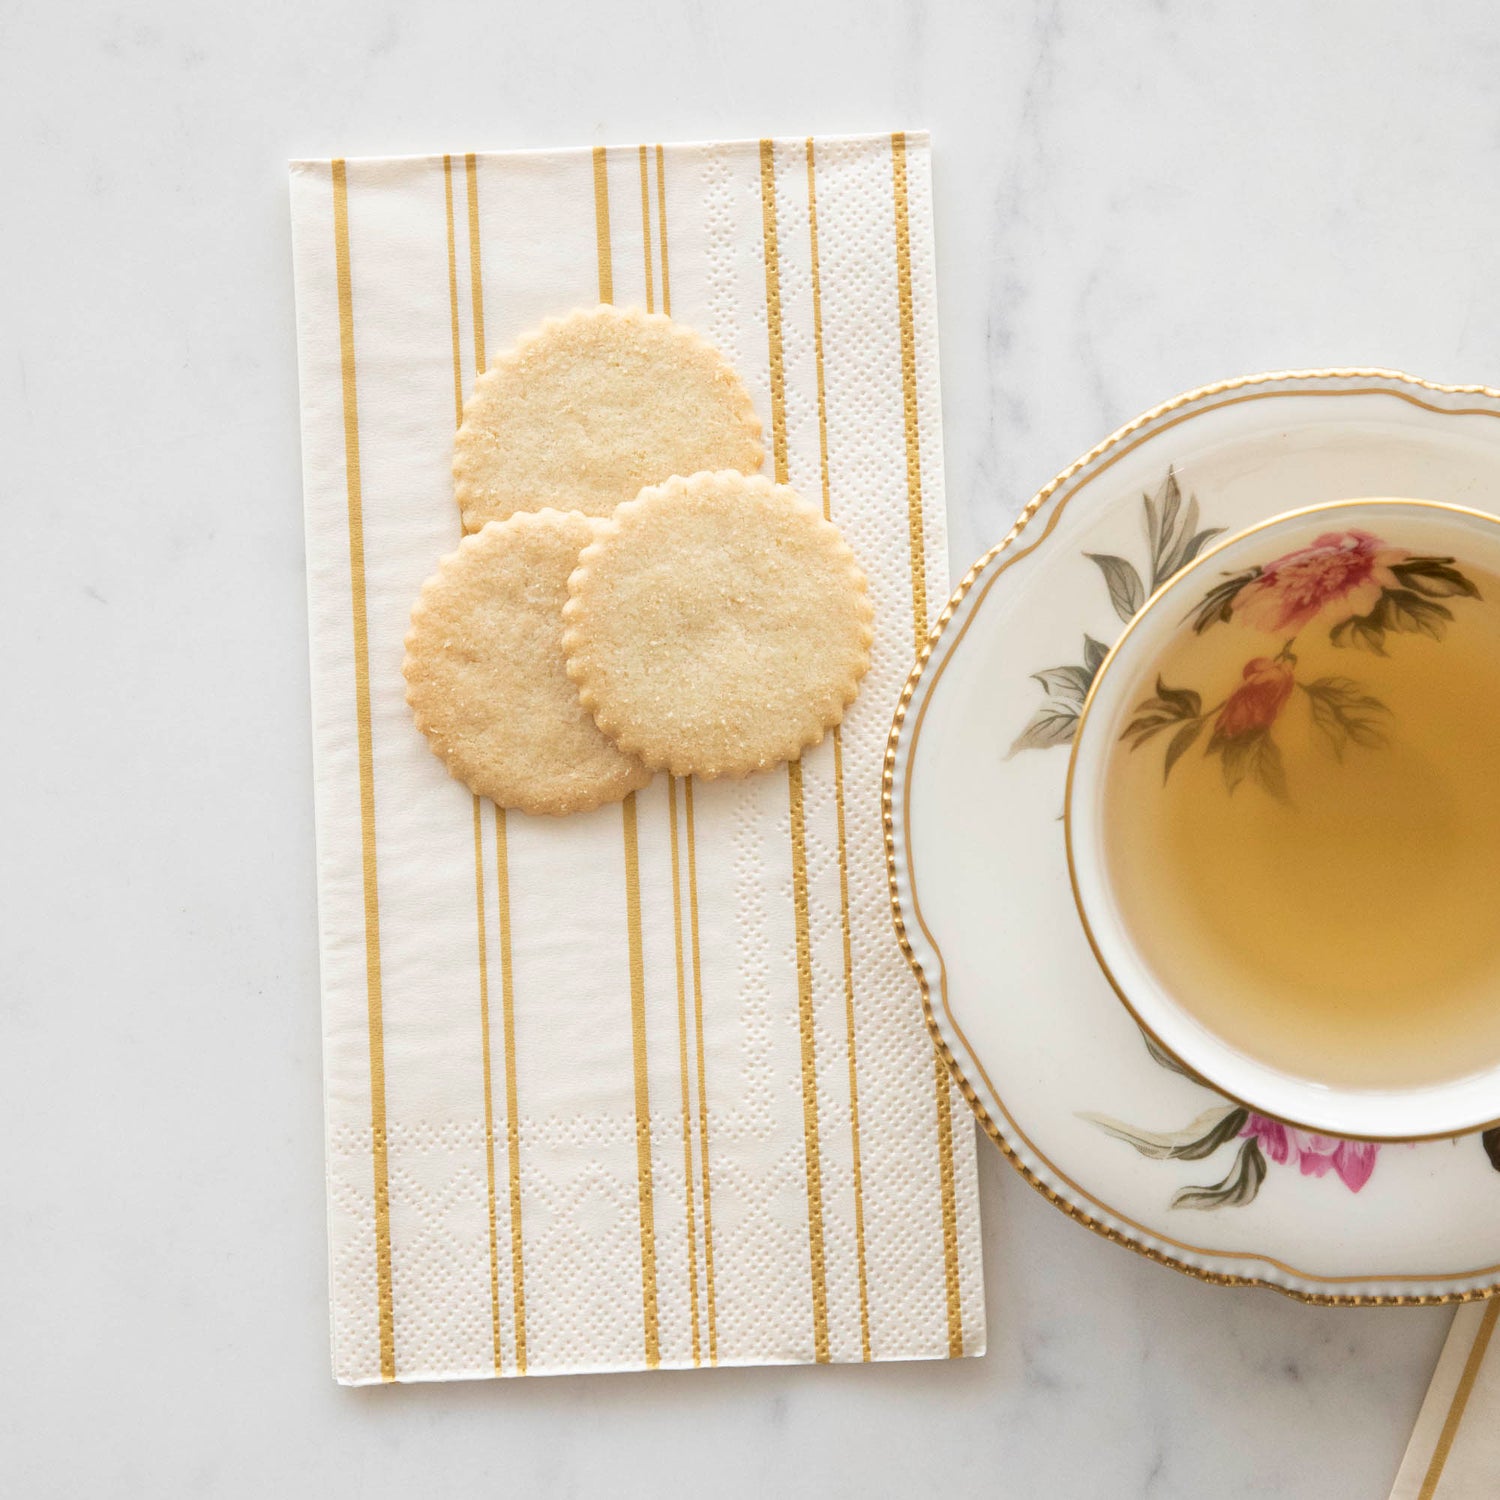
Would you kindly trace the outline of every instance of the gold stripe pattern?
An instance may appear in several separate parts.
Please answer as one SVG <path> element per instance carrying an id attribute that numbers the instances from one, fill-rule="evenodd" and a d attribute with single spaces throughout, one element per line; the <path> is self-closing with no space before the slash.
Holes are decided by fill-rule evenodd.
<path id="1" fill-rule="evenodd" d="M 500 1315 L 496 1177 L 494 1147 L 494 1125 L 484 863 L 480 797 L 472 797 L 477 924 L 482 1071 L 493 1358 L 495 1373 L 503 1373 L 503 1347 Z M 443 156 L 452 350 L 457 426 L 462 423 L 462 364 L 458 304 L 456 230 L 453 201 L 451 156 Z M 471 275 L 476 273 L 477 196 L 475 176 L 471 172 L 467 178 Z M 473 300 L 476 353 L 482 339 L 482 283 L 474 282 Z"/>
<path id="2" fill-rule="evenodd" d="M 670 827 L 670 852 L 678 1009 L 679 1061 L 689 1289 L 692 1358 L 695 1368 L 701 1364 L 701 1341 L 696 1242 L 696 1220 L 692 1154 L 691 1108 L 689 1085 L 688 1034 L 679 841 L 677 814 L 676 778 L 669 775 L 667 780 Z"/>
<path id="3" fill-rule="evenodd" d="M 859 1117 L 851 916 L 848 870 L 841 726 L 835 726 L 832 733 L 844 975 L 854 1210 L 862 1360 L 871 1361 L 871 1348 Z M 809 211 L 809 237 L 822 501 L 824 518 L 832 520 L 817 212 L 815 153 L 814 138 L 805 139 L 805 153 Z"/>
<path id="4" fill-rule="evenodd" d="M 795 934 L 799 1000 L 798 1012 L 802 1067 L 803 1124 L 807 1181 L 809 1250 L 812 1280 L 815 1361 L 822 1363 L 830 1362 L 818 1110 L 809 920 L 808 879 L 806 856 L 802 762 L 798 760 L 788 763 L 789 795 L 793 868 Z"/>
<path id="5" fill-rule="evenodd" d="M 496 859 L 501 957 L 503 1043 L 507 1109 L 508 1182 L 511 1214 L 512 1296 L 517 1373 L 527 1373 L 527 1342 L 517 1080 L 508 847 L 508 826 L 506 809 L 495 807 Z"/>
<path id="6" fill-rule="evenodd" d="M 1433 1500 L 1479 1371 L 1482 1365 L 1497 1320 L 1500 1316 L 1500 1300 L 1491 1300 L 1483 1314 L 1431 1460 L 1416 1500 Z"/>
<path id="7" fill-rule="evenodd" d="M 923 521 L 919 415 L 915 355 L 915 324 L 910 245 L 905 133 L 895 132 L 891 139 L 899 317 L 908 481 L 908 507 L 915 648 L 920 651 L 928 630 Z M 951 1080 L 940 1052 L 934 1056 L 934 1070 L 947 1314 L 950 1358 L 963 1356 L 963 1338 L 957 1219 L 957 1199 L 953 1144 Z"/>
<path id="8" fill-rule="evenodd" d="M 612 265 L 606 147 L 598 146 L 593 149 L 593 176 L 598 254 L 598 285 L 600 303 L 607 304 L 613 303 Z"/>
<path id="9" fill-rule="evenodd" d="M 916 645 L 919 650 L 928 630 L 919 420 L 915 352 L 915 328 L 909 228 L 909 207 L 905 134 L 898 131 L 892 135 L 892 161 L 904 417 L 905 427 L 913 618 Z"/>
<path id="10" fill-rule="evenodd" d="M 690 776 L 684 783 L 690 910 L 690 929 L 694 995 L 698 1100 L 699 1153 L 704 1226 L 704 1254 L 710 1365 L 717 1364 L 716 1306 L 709 1156 L 708 1111 L 706 1085 L 699 912 L 693 791 L 693 780 Z"/>
<path id="11" fill-rule="evenodd" d="M 808 883 L 802 768 L 799 760 L 787 766 L 797 967 L 809 1242 L 815 1361 L 830 1361 L 827 1300 L 812 981 Z M 788 479 L 785 378 L 773 141 L 762 138 L 759 147 L 763 220 L 763 251 L 765 270 L 775 479 L 784 485 Z"/>
<path id="12" fill-rule="evenodd" d="M 785 382 L 775 187 L 773 141 L 762 138 L 759 149 L 765 265 L 775 481 L 781 485 L 788 482 Z"/>
<path id="13" fill-rule="evenodd" d="M 642 1270 L 644 1339 L 647 1368 L 656 1368 L 660 1361 L 654 1230 L 654 1220 L 642 922 L 640 892 L 636 794 L 632 792 L 625 797 L 622 808 L 625 861 L 633 1049 L 640 1234 Z"/>
<path id="14" fill-rule="evenodd" d="M 708 1110 L 703 1031 L 704 1027 L 693 780 L 690 776 L 683 781 L 695 1029 L 696 1047 L 699 1163 L 703 1214 L 703 1243 L 709 1355 L 710 1364 L 717 1364 L 716 1301 L 711 1204 L 711 1175 L 709 1161 Z M 662 311 L 670 317 L 671 306 L 664 149 L 660 142 L 655 147 L 656 163 Z"/>
<path id="15" fill-rule="evenodd" d="M 667 776 L 675 963 L 678 1005 L 679 1072 L 680 1082 L 689 1300 L 692 1360 L 695 1367 L 701 1366 L 701 1323 L 697 1265 L 696 1211 L 692 1153 L 692 1136 L 685 963 L 682 906 L 681 854 L 678 822 L 676 777 Z M 647 312 L 654 311 L 650 202 L 650 178 L 646 145 L 639 146 L 642 199 L 641 211 L 646 273 Z M 658 196 L 662 216 L 660 242 L 663 259 L 662 284 L 664 302 L 667 295 L 665 208 Z M 658 193 L 661 193 L 661 163 L 658 157 Z"/>
<path id="16" fill-rule="evenodd" d="M 513 1307 L 518 1373 L 525 1374 L 525 1320 L 518 1135 L 516 1127 L 516 1103 L 512 956 L 509 917 L 509 877 L 506 844 L 506 810 L 496 806 L 497 880 L 502 990 L 502 1022 L 507 1090 L 507 1131 L 510 1161 L 510 1199 Z M 493 1317 L 496 1371 L 501 1373 L 501 1342 L 499 1300 L 499 1264 L 492 1072 L 492 1030 L 489 1016 L 487 967 L 483 955 L 485 934 L 481 915 L 481 992 L 482 1054 Z M 473 335 L 476 374 L 486 367 L 482 261 L 478 204 L 477 159 L 472 152 L 465 159 L 467 193 Z M 483 864 L 479 814 L 480 798 L 474 797 L 476 837 L 476 879 L 483 900 Z M 456 310 L 456 281 L 452 296 Z"/>
<path id="17" fill-rule="evenodd" d="M 939 1142 L 940 1175 L 947 1311 L 950 1358 L 961 1358 L 964 1352 L 958 1246 L 957 1215 L 951 1094 L 951 1080 L 940 1052 L 934 1060 L 937 1123 Z"/>
<path id="18" fill-rule="evenodd" d="M 664 314 L 670 316 L 669 264 L 667 242 L 667 216 L 665 194 L 665 171 L 663 146 L 659 143 L 655 147 L 656 158 L 661 269 L 662 309 Z"/>
<path id="19" fill-rule="evenodd" d="M 861 1159 L 851 926 L 841 736 L 835 728 L 833 746 L 845 989 L 846 1028 L 850 1100 L 850 1122 L 857 1270 L 859 1294 L 862 1361 L 872 1360 Z"/>
<path id="20" fill-rule="evenodd" d="M 643 239 L 646 307 L 648 313 L 654 312 L 654 274 L 652 251 L 649 191 L 649 174 L 647 148 L 642 143 L 639 147 L 639 161 L 641 192 L 641 212 Z"/>
<path id="21" fill-rule="evenodd" d="M 340 158 L 331 162 L 337 294 L 339 317 L 359 775 L 369 1057 L 371 1092 L 371 1126 L 379 1343 L 382 1380 L 393 1381 L 396 1375 L 393 1306 L 381 967 L 368 631 L 351 261 L 346 163 Z"/>
<path id="22" fill-rule="evenodd" d="M 455 410 L 455 426 L 461 426 L 463 409 L 463 386 L 459 319 L 455 223 L 451 156 L 445 155 L 443 159 L 451 331 Z"/>
<path id="23" fill-rule="evenodd" d="M 487 1190 L 488 1237 L 493 1356 L 494 1369 L 497 1374 L 504 1373 L 499 1293 L 494 1124 L 490 1037 L 491 1033 L 486 944 L 484 869 L 480 798 L 472 798 L 476 897 L 478 919 L 479 979 L 485 1154 Z"/>
<path id="24" fill-rule="evenodd" d="M 465 158 L 468 204 L 471 291 L 476 372 L 482 373 L 487 365 L 484 334 L 483 283 L 481 263 L 477 176 L 477 161 L 474 153 L 468 153 Z"/>
<path id="25" fill-rule="evenodd" d="M 815 140 L 809 136 L 805 141 L 805 158 L 808 198 L 810 263 L 816 379 L 822 507 L 825 518 L 831 520 L 831 487 L 828 445 L 827 408 L 824 366 L 824 351 L 816 186 Z"/>
<path id="26" fill-rule="evenodd" d="M 648 1369 L 659 1366 L 659 1329 L 652 1174 L 643 943 L 639 867 L 636 793 L 627 794 L 622 806 L 635 1088 L 637 1164 L 641 1252 L 644 1343 Z M 609 304 L 613 299 L 612 258 L 606 152 L 603 146 L 593 149 L 593 166 L 600 303 Z"/>

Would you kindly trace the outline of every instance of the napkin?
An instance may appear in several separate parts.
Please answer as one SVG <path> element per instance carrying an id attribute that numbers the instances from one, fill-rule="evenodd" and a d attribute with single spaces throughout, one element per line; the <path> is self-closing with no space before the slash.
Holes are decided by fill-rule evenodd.
<path id="1" fill-rule="evenodd" d="M 318 852 L 333 1368 L 342 1383 L 665 1367 L 979 1355 L 985 1340 L 972 1121 L 929 1044 L 914 983 L 892 936 L 878 795 L 889 717 L 915 649 L 947 594 L 929 151 L 924 135 L 897 135 L 293 163 L 291 183 L 303 436 Z M 604 301 L 667 312 L 705 334 L 741 372 L 767 427 L 767 469 L 828 510 L 866 569 L 877 614 L 873 666 L 842 729 L 795 765 L 739 781 L 656 780 L 623 803 L 562 820 L 503 813 L 451 780 L 416 730 L 404 700 L 403 637 L 420 584 L 461 536 L 450 470 L 453 433 L 473 374 L 542 318 Z"/>
<path id="2" fill-rule="evenodd" d="M 1491 1500 L 1500 1489 L 1500 1340 L 1492 1338 L 1500 1311 L 1500 1298 L 1460 1305 L 1456 1313 L 1391 1494 L 1391 1500 Z"/>

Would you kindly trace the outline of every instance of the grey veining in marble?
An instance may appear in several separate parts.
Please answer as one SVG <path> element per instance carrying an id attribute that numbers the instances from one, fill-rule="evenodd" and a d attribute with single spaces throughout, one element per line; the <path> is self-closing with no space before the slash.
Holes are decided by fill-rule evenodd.
<path id="1" fill-rule="evenodd" d="M 1402 367 L 1433 379 L 1500 384 L 1499 16 L 1485 0 L 1288 3 L 818 0 L 356 3 L 80 3 L 9 5 L 0 17 L 5 233 L 0 291 L 0 623 L 8 713 L 0 760 L 0 1488 L 17 1495 L 933 1495 L 976 1491 L 1024 1500 L 1378 1500 L 1385 1495 L 1446 1325 L 1445 1312 L 1330 1312 L 1195 1284 L 1103 1243 L 1061 1218 L 986 1149 L 983 1162 L 992 1354 L 953 1366 L 738 1372 L 347 1392 L 327 1378 L 316 975 L 297 422 L 284 164 L 286 157 L 913 127 L 934 129 L 948 473 L 955 569 L 1000 536 L 1017 507 L 1056 470 L 1135 412 L 1192 385 L 1257 369 L 1354 363 Z"/>

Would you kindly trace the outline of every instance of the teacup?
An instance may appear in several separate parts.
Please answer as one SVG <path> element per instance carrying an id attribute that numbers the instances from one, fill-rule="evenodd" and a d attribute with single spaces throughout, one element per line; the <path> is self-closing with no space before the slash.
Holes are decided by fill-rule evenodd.
<path id="1" fill-rule="evenodd" d="M 1094 675 L 1074 741 L 1064 810 L 1068 861 L 1078 912 L 1104 974 L 1149 1037 L 1186 1069 L 1252 1109 L 1323 1134 L 1405 1140 L 1470 1131 L 1500 1118 L 1500 518 L 1434 501 L 1374 498 L 1294 510 L 1221 541 L 1160 587 L 1135 617 Z"/>

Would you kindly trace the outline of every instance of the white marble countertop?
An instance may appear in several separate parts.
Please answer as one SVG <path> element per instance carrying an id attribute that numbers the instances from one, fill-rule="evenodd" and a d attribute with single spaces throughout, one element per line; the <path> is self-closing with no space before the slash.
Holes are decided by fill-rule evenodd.
<path id="1" fill-rule="evenodd" d="M 1197 383 L 1264 368 L 1375 363 L 1446 381 L 1500 383 L 1499 17 L 1481 0 L 1425 11 L 1402 0 L 904 3 L 839 0 L 357 3 L 85 3 L 7 7 L 0 50 L 6 220 L 0 415 L 5 531 L 0 587 L 10 718 L 0 746 L 0 1472 L 14 1495 L 941 1495 L 1382 1500 L 1449 1319 L 1445 1311 L 1322 1311 L 1193 1283 L 1096 1240 L 1059 1216 L 984 1148 L 990 1356 L 949 1366 L 761 1370 L 347 1392 L 328 1377 L 310 781 L 296 392 L 284 161 L 289 157 L 930 126 L 934 133 L 948 472 L 955 568 L 991 543 L 1038 484 L 1136 411 Z"/>

